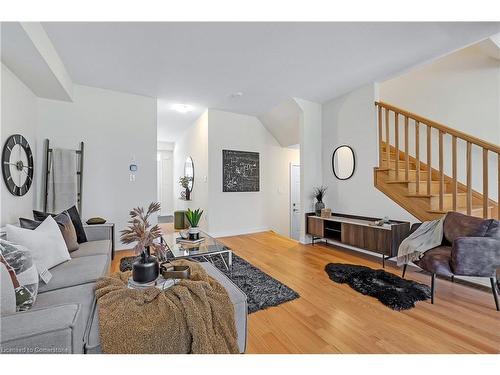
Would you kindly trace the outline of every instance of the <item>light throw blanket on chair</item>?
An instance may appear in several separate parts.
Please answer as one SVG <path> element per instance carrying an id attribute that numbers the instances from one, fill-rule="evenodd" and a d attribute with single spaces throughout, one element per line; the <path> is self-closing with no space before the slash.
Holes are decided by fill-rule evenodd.
<path id="1" fill-rule="evenodd" d="M 55 147 L 52 151 L 52 156 L 49 167 L 49 172 L 47 190 L 47 212 L 57 213 L 67 209 L 75 205 L 77 201 L 77 156 L 75 150 L 58 149 Z"/>
<path id="2" fill-rule="evenodd" d="M 418 228 L 405 239 L 401 243 L 398 250 L 397 261 L 398 266 L 404 265 L 421 258 L 426 251 L 438 246 L 441 245 L 443 238 L 443 224 L 445 216 L 438 220 L 428 221 L 423 222 Z"/>

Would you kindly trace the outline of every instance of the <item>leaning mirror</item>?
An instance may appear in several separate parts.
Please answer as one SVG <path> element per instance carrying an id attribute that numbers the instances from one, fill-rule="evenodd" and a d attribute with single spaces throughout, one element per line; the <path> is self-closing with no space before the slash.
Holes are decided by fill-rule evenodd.
<path id="1" fill-rule="evenodd" d="M 193 189 L 194 179 L 194 164 L 192 159 L 189 155 L 186 159 L 184 167 L 184 176 L 188 177 L 189 179 L 188 188 L 191 193 Z"/>
<path id="2" fill-rule="evenodd" d="M 335 149 L 332 158 L 332 166 L 333 172 L 336 178 L 340 180 L 346 180 L 350 178 L 354 174 L 355 168 L 355 156 L 352 148 L 346 145 L 342 145 Z"/>

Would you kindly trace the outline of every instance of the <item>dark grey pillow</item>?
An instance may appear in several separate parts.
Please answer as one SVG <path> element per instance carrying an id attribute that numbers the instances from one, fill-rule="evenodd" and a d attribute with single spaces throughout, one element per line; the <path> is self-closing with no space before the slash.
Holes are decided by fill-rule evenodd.
<path id="1" fill-rule="evenodd" d="M 448 244 L 452 244 L 455 239 L 461 237 L 481 237 L 485 236 L 487 230 L 490 222 L 481 218 L 470 216 L 456 212 L 448 212 L 445 218 L 443 225 L 444 236 Z"/>
<path id="2" fill-rule="evenodd" d="M 493 219 L 491 219 L 489 225 L 489 226 L 486 232 L 485 237 L 490 237 L 495 238 L 500 240 L 500 221 Z"/>
<path id="3" fill-rule="evenodd" d="M 69 215 L 76 231 L 77 239 L 78 243 L 82 243 L 87 242 L 87 239 L 80 216 L 80 215 L 76 206 L 73 206 L 66 211 Z M 52 214 L 34 210 L 33 211 L 34 220 L 39 221 L 43 221 L 46 217 L 50 215 L 54 217 L 58 215 Z"/>
<path id="4" fill-rule="evenodd" d="M 60 214 L 54 217 L 54 219 L 58 225 L 63 237 L 69 252 L 75 251 L 79 248 L 79 244 L 77 240 L 77 236 L 75 228 L 68 213 L 65 211 Z M 37 221 L 24 218 L 20 218 L 19 221 L 22 228 L 34 230 L 43 222 L 41 221 Z"/>

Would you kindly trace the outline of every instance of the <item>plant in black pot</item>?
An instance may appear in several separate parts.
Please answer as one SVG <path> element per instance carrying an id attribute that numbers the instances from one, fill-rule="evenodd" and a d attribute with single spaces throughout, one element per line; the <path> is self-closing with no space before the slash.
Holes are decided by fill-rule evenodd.
<path id="1" fill-rule="evenodd" d="M 203 210 L 197 209 L 193 211 L 189 209 L 188 210 L 185 214 L 186 218 L 190 225 L 189 232 L 189 239 L 194 240 L 198 240 L 200 231 L 198 226 L 200 220 L 203 213 Z"/>
<path id="2" fill-rule="evenodd" d="M 147 283 L 156 280 L 159 274 L 159 264 L 158 260 L 165 261 L 165 245 L 154 241 L 161 237 L 162 232 L 160 228 L 157 224 L 153 226 L 150 224 L 149 220 L 152 215 L 160 210 L 160 204 L 157 202 L 152 202 L 146 211 L 141 207 L 134 208 L 129 214 L 131 219 L 127 228 L 121 231 L 121 243 L 126 244 L 135 243 L 134 250 L 138 256 L 133 263 L 132 276 L 134 281 L 140 283 Z M 151 255 L 151 250 L 154 250 L 156 256 Z"/>
<path id="3" fill-rule="evenodd" d="M 313 191 L 313 195 L 314 197 L 317 201 L 315 204 L 315 212 L 317 216 L 321 216 L 321 211 L 324 207 L 325 209 L 325 204 L 323 203 L 323 199 L 326 193 L 327 187 L 325 186 L 318 186 L 320 187 L 315 187 Z"/>

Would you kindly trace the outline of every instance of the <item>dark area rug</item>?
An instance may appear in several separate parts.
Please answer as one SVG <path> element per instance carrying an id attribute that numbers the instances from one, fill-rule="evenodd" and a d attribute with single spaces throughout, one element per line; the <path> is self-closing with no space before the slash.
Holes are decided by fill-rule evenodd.
<path id="1" fill-rule="evenodd" d="M 431 292 L 428 286 L 410 280 L 406 280 L 380 269 L 376 270 L 364 266 L 338 263 L 330 263 L 325 266 L 325 270 L 332 281 L 339 283 L 346 283 L 353 289 L 360 293 L 377 298 L 380 302 L 394 310 L 406 310 L 415 307 L 415 302 L 427 300 L 431 297 Z"/>
<path id="2" fill-rule="evenodd" d="M 274 306 L 299 298 L 299 294 L 293 290 L 233 253 L 233 259 L 232 272 L 227 271 L 221 259 L 217 256 L 212 257 L 214 265 L 231 280 L 247 295 L 248 305 L 248 312 L 251 313 Z M 126 257 L 121 259 L 120 264 L 120 271 L 131 270 L 133 261 L 136 257 Z"/>

